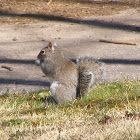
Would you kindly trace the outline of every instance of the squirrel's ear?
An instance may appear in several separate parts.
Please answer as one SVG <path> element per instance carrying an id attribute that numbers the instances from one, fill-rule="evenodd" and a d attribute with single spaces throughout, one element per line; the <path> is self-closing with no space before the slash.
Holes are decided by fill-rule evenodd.
<path id="1" fill-rule="evenodd" d="M 54 47 L 50 41 L 48 45 L 49 50 L 53 52 L 54 51 Z"/>
<path id="2" fill-rule="evenodd" d="M 52 43 L 50 42 L 49 41 L 48 48 L 52 48 Z"/>

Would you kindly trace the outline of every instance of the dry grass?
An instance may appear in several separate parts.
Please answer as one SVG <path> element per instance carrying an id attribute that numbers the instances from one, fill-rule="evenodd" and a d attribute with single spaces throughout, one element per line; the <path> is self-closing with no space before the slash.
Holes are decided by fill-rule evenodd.
<path id="1" fill-rule="evenodd" d="M 134 81 L 132 82 L 128 81 L 121 82 L 123 83 L 117 82 L 112 84 L 102 85 L 95 87 L 89 94 L 89 96 L 82 99 L 76 100 L 75 102 L 64 105 L 51 104 L 47 105 L 43 100 L 42 94 L 33 93 L 25 94 L 6 95 L 0 98 L 0 139 L 5 140 L 11 140 L 24 139 L 29 140 L 33 139 L 42 140 L 57 140 L 55 139 L 65 140 L 69 139 L 76 140 L 86 140 L 90 139 L 113 140 L 125 140 L 132 139 L 139 140 L 140 138 L 140 81 Z M 126 110 L 132 112 L 125 115 Z M 48 94 L 45 95 L 49 96 Z"/>

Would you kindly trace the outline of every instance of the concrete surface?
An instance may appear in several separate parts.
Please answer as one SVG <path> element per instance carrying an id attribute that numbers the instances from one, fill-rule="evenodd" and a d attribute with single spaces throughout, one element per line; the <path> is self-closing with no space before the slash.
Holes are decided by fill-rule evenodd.
<path id="1" fill-rule="evenodd" d="M 62 50 L 65 55 L 66 56 L 72 59 L 75 59 L 82 56 L 91 56 L 100 60 L 105 63 L 103 66 L 104 73 L 105 73 L 104 77 L 105 82 L 112 82 L 117 80 L 121 80 L 125 78 L 132 79 L 140 79 L 140 12 L 134 9 L 129 9 L 131 10 L 124 11 L 119 14 L 110 16 L 98 17 L 90 17 L 89 19 L 77 20 L 72 20 L 68 19 L 63 21 L 58 19 L 57 21 L 50 21 L 42 22 L 34 24 L 16 25 L 0 25 L 0 94 L 3 94 L 7 92 L 12 93 L 23 93 L 42 90 L 43 89 L 47 89 L 49 85 L 48 79 L 45 77 L 40 68 L 34 65 L 34 61 L 40 50 L 42 48 L 46 46 L 48 41 L 56 42 L 58 47 Z M 99 39 L 103 39 L 137 43 L 137 46 L 127 45 L 112 44 L 99 42 Z M 1 67 L 2 66 L 7 66 L 11 67 L 14 71 L 10 71 Z"/>

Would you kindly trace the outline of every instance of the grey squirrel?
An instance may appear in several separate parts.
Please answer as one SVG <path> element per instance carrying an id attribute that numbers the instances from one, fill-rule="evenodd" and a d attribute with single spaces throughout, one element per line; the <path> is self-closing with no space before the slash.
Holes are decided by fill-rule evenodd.
<path id="1" fill-rule="evenodd" d="M 100 68 L 100 62 L 97 61 L 89 57 L 81 58 L 78 60 L 77 64 L 76 64 L 70 60 L 64 57 L 61 51 L 55 46 L 54 47 L 50 41 L 48 45 L 48 46 L 42 49 L 38 55 L 37 58 L 36 62 L 41 68 L 45 75 L 50 78 L 52 82 L 50 88 L 52 98 L 58 103 L 61 104 L 68 103 L 66 102 L 72 101 L 79 97 L 86 96 L 90 88 L 101 80 L 102 72 Z"/>

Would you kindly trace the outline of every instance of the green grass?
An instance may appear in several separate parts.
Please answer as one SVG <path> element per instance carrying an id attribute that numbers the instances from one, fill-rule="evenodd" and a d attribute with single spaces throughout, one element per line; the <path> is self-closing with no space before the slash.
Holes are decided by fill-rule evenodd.
<path id="1" fill-rule="evenodd" d="M 94 139 L 92 138 L 101 139 L 140 139 L 140 125 L 139 118 L 135 120 L 135 122 L 123 118 L 127 110 L 132 113 L 140 113 L 140 81 L 126 81 L 122 82 L 117 82 L 109 84 L 101 85 L 97 86 L 93 89 L 91 91 L 88 96 L 69 103 L 64 105 L 52 104 L 47 104 L 44 101 L 45 98 L 50 96 L 50 93 L 43 92 L 39 93 L 20 94 L 16 94 L 10 95 L 11 94 L 6 94 L 0 97 L 0 138 L 4 139 L 68 139 Z M 99 123 L 106 117 L 104 116 L 109 116 L 112 120 L 109 124 L 103 123 Z"/>

